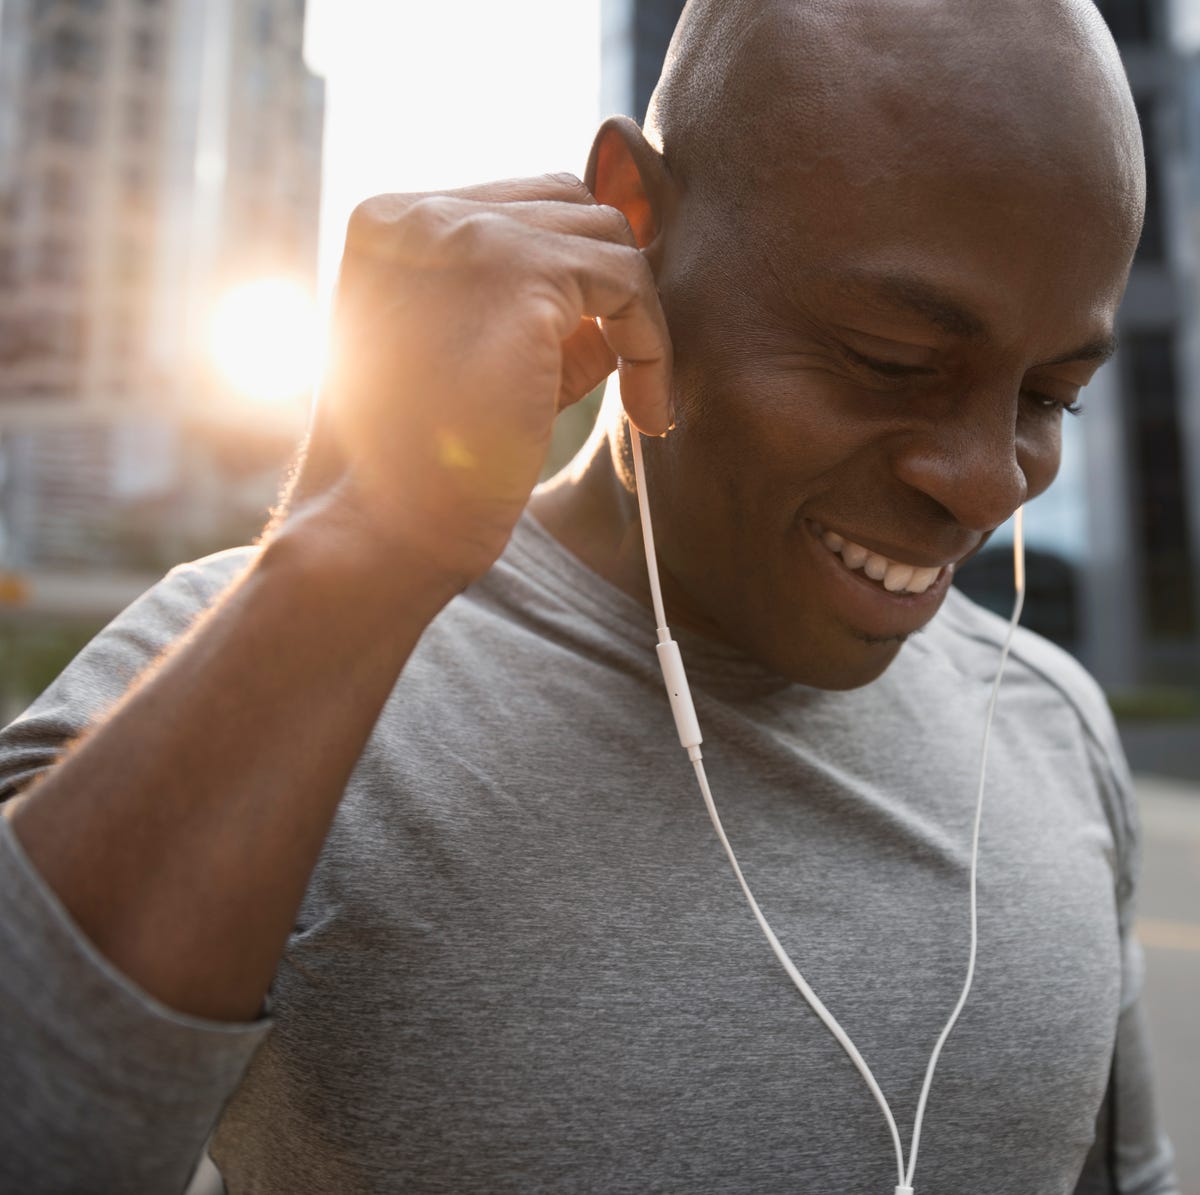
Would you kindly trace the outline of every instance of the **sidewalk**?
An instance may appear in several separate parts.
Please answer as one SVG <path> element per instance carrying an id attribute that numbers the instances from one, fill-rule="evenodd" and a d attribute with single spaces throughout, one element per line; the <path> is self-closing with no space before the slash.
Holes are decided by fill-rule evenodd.
<path id="1" fill-rule="evenodd" d="M 1138 934 L 1147 955 L 1145 1002 L 1154 1047 L 1160 1115 L 1176 1149 L 1181 1191 L 1200 1192 L 1200 1140 L 1196 1132 L 1200 1093 L 1200 995 L 1200 784 L 1139 774 L 1135 781 L 1143 825 L 1143 859 L 1138 908 Z"/>
<path id="2" fill-rule="evenodd" d="M 1200 786 L 1200 718 L 1137 721 L 1126 719 L 1118 720 L 1118 727 L 1130 766 L 1135 773 L 1174 778 Z"/>

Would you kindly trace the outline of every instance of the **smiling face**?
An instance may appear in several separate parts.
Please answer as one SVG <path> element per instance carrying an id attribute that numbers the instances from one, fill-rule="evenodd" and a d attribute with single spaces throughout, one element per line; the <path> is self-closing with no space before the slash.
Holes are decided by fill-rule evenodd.
<path id="1" fill-rule="evenodd" d="M 1026 69 L 1017 88 L 973 33 L 951 21 L 909 31 L 935 40 L 917 75 L 900 62 L 848 76 L 860 82 L 822 89 L 787 66 L 797 54 L 776 22 L 760 46 L 760 72 L 792 82 L 769 90 L 743 79 L 760 97 L 753 145 L 735 138 L 715 171 L 687 159 L 663 203 L 662 231 L 650 253 L 674 341 L 677 431 L 644 445 L 664 586 L 674 618 L 739 646 L 786 677 L 824 688 L 849 688 L 875 679 L 942 603 L 955 565 L 976 551 L 1021 503 L 1046 490 L 1058 469 L 1063 414 L 1113 347 L 1113 324 L 1136 238 L 1140 212 L 1140 161 L 1131 158 L 1131 139 L 1085 90 L 1089 80 L 1062 74 L 1054 106 L 1032 102 L 1055 63 Z M 824 31 L 839 45 L 873 53 L 881 32 L 872 26 Z M 906 44 L 894 27 L 889 45 Z"/>

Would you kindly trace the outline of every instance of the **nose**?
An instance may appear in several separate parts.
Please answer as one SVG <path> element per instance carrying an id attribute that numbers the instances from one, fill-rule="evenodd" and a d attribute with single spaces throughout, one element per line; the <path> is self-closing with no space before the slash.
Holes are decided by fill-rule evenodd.
<path id="1" fill-rule="evenodd" d="M 907 436 L 892 456 L 893 473 L 905 484 L 936 502 L 959 526 L 984 534 L 1006 521 L 1030 494 L 1030 473 L 1044 472 L 1039 452 L 1030 453 L 1018 440 L 1016 403 L 963 404 L 953 416 L 943 411 L 939 419 Z M 1056 447 L 1050 477 L 1058 466 Z"/>

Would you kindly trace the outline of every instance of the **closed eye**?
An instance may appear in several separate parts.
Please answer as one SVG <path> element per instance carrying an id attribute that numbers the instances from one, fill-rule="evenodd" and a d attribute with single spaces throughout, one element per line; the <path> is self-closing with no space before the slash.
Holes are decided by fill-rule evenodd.
<path id="1" fill-rule="evenodd" d="M 918 377 L 934 376 L 938 370 L 925 366 L 919 366 L 908 363 L 893 361 L 867 356 L 858 352 L 846 345 L 842 345 L 841 350 L 847 359 L 852 363 L 869 369 L 883 378 L 891 380 Z"/>
<path id="2" fill-rule="evenodd" d="M 840 345 L 841 351 L 852 364 L 868 369 L 883 379 L 892 381 L 933 376 L 939 372 L 933 368 L 878 358 L 863 354 L 846 345 Z M 1047 413 L 1063 413 L 1074 416 L 1082 414 L 1084 407 L 1078 400 L 1065 400 L 1027 389 L 1024 395 Z"/>
<path id="3" fill-rule="evenodd" d="M 1051 412 L 1059 412 L 1075 416 L 1082 414 L 1084 409 L 1083 404 L 1078 399 L 1070 401 L 1056 398 L 1048 395 L 1028 390 L 1024 392 L 1028 398 L 1038 404 L 1044 409 Z"/>

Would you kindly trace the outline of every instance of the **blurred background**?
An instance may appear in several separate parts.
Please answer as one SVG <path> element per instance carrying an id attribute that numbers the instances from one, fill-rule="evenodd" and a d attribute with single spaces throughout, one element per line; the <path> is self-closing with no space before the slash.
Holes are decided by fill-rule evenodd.
<path id="1" fill-rule="evenodd" d="M 354 203 L 373 192 L 441 188 L 491 178 L 567 169 L 582 173 L 594 127 L 610 112 L 643 116 L 682 0 L 464 0 L 452 5 L 373 0 L 0 0 L 0 716 L 14 717 L 102 624 L 174 563 L 252 539 L 264 523 L 306 421 L 345 222 Z M 1200 0 L 1106 0 L 1099 5 L 1121 47 L 1144 125 L 1149 187 L 1147 221 L 1120 320 L 1120 351 L 1086 391 L 1084 416 L 1066 421 L 1063 469 L 1056 485 L 1027 511 L 1030 593 L 1025 621 L 1081 658 L 1107 690 L 1140 784 L 1147 835 L 1142 932 L 1150 957 L 1150 994 L 1166 1109 L 1191 1191 L 1200 1191 L 1200 1156 L 1191 1137 L 1200 1103 L 1200 880 L 1200 22 Z M 1001 537 L 958 581 L 974 597 L 1008 613 L 1012 567 Z M 562 464 L 586 433 L 596 399 L 562 416 L 552 464 Z"/>

